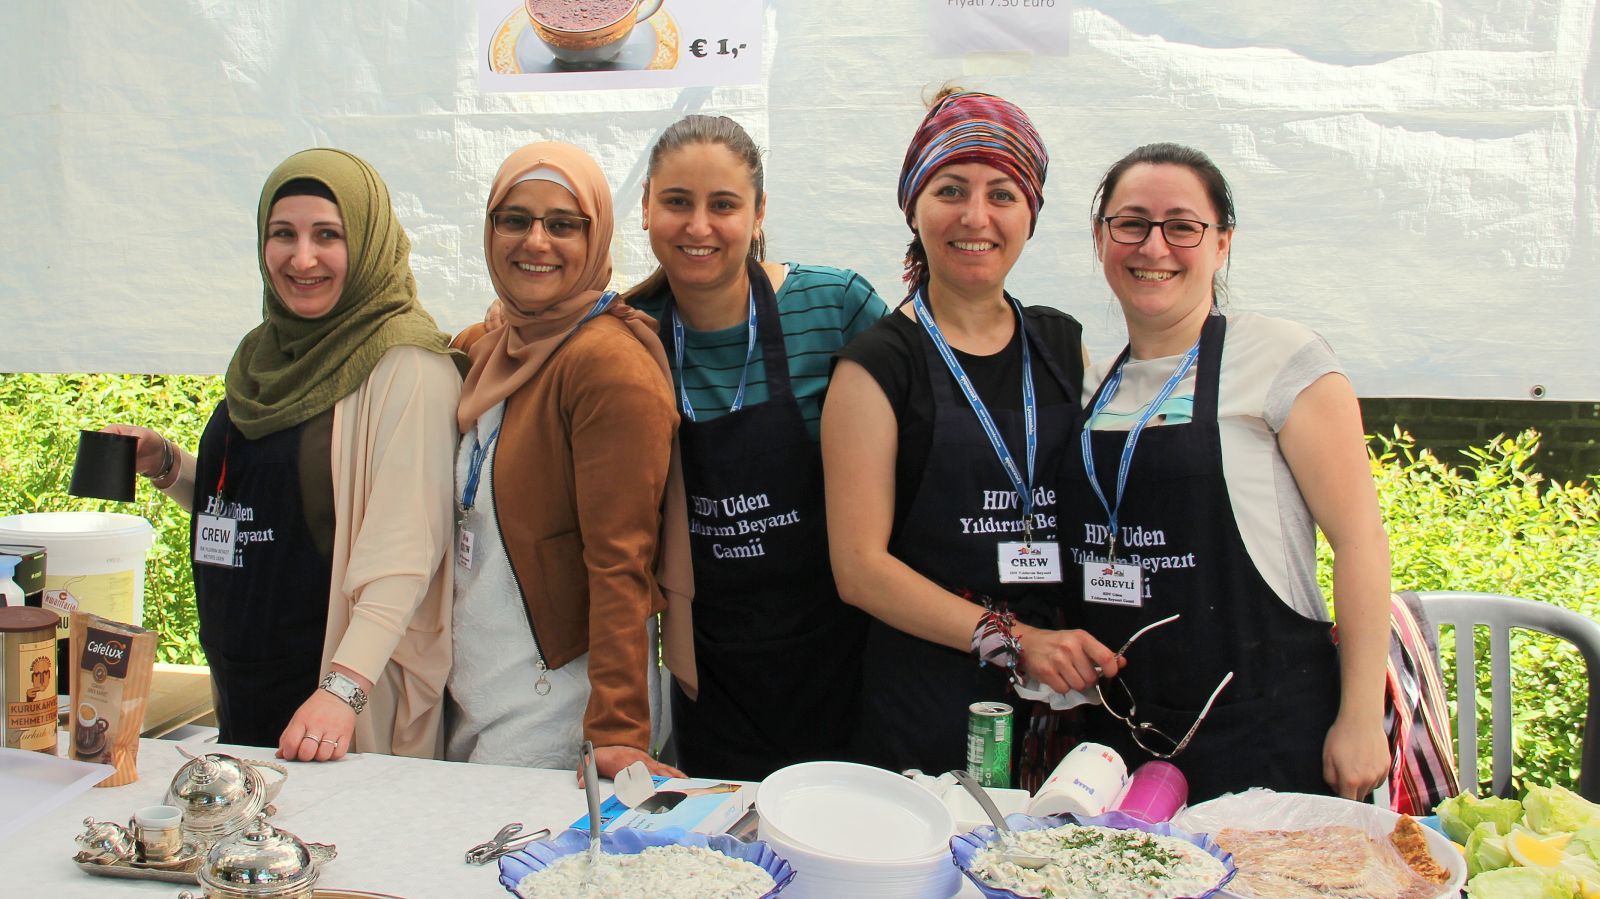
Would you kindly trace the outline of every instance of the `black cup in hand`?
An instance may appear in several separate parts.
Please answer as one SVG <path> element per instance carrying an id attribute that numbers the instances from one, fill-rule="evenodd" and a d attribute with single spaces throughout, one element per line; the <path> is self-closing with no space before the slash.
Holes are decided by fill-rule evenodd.
<path id="1" fill-rule="evenodd" d="M 138 441 L 136 437 L 99 431 L 81 430 L 77 454 L 68 491 L 72 496 L 129 502 L 135 499 L 135 460 Z"/>

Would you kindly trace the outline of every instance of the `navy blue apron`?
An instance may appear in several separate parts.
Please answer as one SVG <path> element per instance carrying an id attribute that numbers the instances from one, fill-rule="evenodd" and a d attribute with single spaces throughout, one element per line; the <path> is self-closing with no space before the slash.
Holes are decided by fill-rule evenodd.
<path id="1" fill-rule="evenodd" d="M 699 692 L 691 701 L 673 681 L 673 722 L 681 768 L 695 775 L 757 780 L 790 763 L 842 757 L 856 713 L 866 615 L 839 600 L 829 564 L 819 444 L 809 434 L 792 390 L 779 313 L 771 284 L 758 263 L 748 265 L 769 400 L 701 422 L 685 418 L 679 427 L 695 577 L 693 620 Z M 662 319 L 661 334 L 669 360 L 675 357 L 676 341 L 671 325 L 676 306 L 669 294 Z"/>
<path id="2" fill-rule="evenodd" d="M 1235 518 L 1224 475 L 1217 413 L 1218 385 L 1227 319 L 1215 314 L 1206 320 L 1200 340 L 1192 422 L 1145 428 L 1132 459 L 1119 515 L 1118 561 L 1150 560 L 1144 572 L 1145 600 L 1140 608 L 1081 602 L 1081 625 L 1107 646 L 1117 647 L 1142 626 L 1178 612 L 1182 618 L 1141 636 L 1128 653 L 1128 666 L 1120 676 L 1136 702 L 1136 721 L 1152 724 L 1176 740 L 1181 740 L 1226 672 L 1235 673 L 1185 751 L 1172 760 L 1188 778 L 1190 803 L 1255 786 L 1284 791 L 1329 793 L 1322 775 L 1322 745 L 1339 707 L 1339 669 L 1329 623 L 1303 618 L 1273 592 L 1250 559 Z M 1107 546 L 1088 542 L 1088 534 L 1107 525 L 1104 510 L 1089 485 L 1082 456 L 1074 447 L 1061 477 L 1066 582 L 1070 594 L 1082 598 L 1082 569 L 1073 556 L 1086 552 L 1103 559 Z M 1087 717 L 1087 738 L 1115 747 L 1131 769 L 1154 757 L 1133 743 L 1127 726 L 1098 708 Z M 1096 467 L 1105 496 L 1111 501 L 1126 431 L 1090 432 Z"/>
<path id="3" fill-rule="evenodd" d="M 1021 533 L 988 531 L 986 522 L 1020 517 L 1016 507 L 997 510 L 984 500 L 999 495 L 1014 496 L 1014 490 L 974 412 L 956 388 L 953 377 L 925 331 L 918 329 L 934 400 L 933 439 L 917 493 L 890 537 L 889 552 L 919 573 L 949 590 L 965 589 L 1007 604 L 1022 622 L 1041 627 L 1059 627 L 1060 586 L 1000 584 L 997 568 L 997 543 L 1021 539 Z M 860 760 L 894 770 L 917 768 L 932 774 L 965 767 L 968 707 L 978 701 L 1009 701 L 1020 714 L 1024 709 L 1009 692 L 1008 672 L 993 666 L 981 667 L 973 654 L 914 637 L 874 619 L 868 627 L 861 720 L 856 745 Z M 1070 384 L 1045 346 L 1029 333 L 1023 318 L 1018 339 L 1027 339 L 1035 361 L 1035 379 L 1048 375 L 1060 383 L 1066 402 L 1039 403 L 1035 517 L 1054 518 L 1062 507 L 1054 501 L 1054 474 L 1072 446 L 1072 426 L 1077 417 L 1077 387 Z M 1021 408 L 999 408 L 991 401 L 989 411 L 1015 457 L 1025 441 Z M 1034 524 L 1034 540 L 1057 540 L 1057 527 Z M 1016 733 L 1021 735 L 1027 722 L 1016 720 Z M 1012 747 L 1020 752 L 1020 735 Z"/>
<path id="4" fill-rule="evenodd" d="M 275 746 L 293 714 L 318 688 L 328 609 L 332 560 L 318 546 L 307 518 L 301 467 L 303 432 L 318 419 L 250 441 L 232 424 L 223 401 L 204 429 L 199 447 L 191 541 L 199 514 L 219 511 L 238 520 L 234 568 L 193 563 L 201 641 L 216 689 L 220 741 L 240 745 Z M 331 472 L 328 459 L 310 459 L 327 472 L 327 489 L 331 496 Z M 218 481 L 224 484 L 218 510 Z"/>

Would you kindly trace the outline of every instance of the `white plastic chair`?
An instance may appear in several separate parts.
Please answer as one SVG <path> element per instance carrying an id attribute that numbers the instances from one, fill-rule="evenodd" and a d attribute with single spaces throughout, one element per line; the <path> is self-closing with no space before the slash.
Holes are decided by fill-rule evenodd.
<path id="1" fill-rule="evenodd" d="M 1595 687 L 1600 684 L 1600 624 L 1578 613 L 1551 604 L 1500 594 L 1453 591 L 1418 591 L 1433 628 L 1448 625 L 1456 627 L 1457 756 L 1463 785 L 1476 783 L 1477 760 L 1476 675 L 1476 646 L 1471 634 L 1479 624 L 1490 627 L 1492 786 L 1495 795 L 1505 797 L 1511 794 L 1512 742 L 1512 714 L 1510 652 L 1510 629 L 1536 630 L 1563 638 L 1574 644 L 1585 659 L 1589 688 L 1586 717 L 1581 746 L 1579 793 L 1591 801 L 1600 801 L 1600 698 Z"/>

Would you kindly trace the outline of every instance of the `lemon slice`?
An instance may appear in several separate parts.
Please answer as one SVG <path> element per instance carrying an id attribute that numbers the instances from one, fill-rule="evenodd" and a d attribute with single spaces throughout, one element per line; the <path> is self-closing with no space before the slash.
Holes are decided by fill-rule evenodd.
<path id="1" fill-rule="evenodd" d="M 1530 832 L 1521 830 L 1514 830 L 1507 838 L 1506 844 L 1509 855 L 1519 864 L 1530 867 L 1548 868 L 1557 866 L 1563 858 L 1563 850 L 1571 839 L 1571 834 L 1561 834 L 1542 839 Z"/>

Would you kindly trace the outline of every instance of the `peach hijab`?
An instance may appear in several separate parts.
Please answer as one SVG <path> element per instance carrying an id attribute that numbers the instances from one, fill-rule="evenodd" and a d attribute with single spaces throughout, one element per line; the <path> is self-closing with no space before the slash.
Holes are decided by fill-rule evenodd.
<path id="1" fill-rule="evenodd" d="M 466 434 L 480 417 L 533 378 L 570 331 L 595 304 L 613 276 L 610 248 L 614 226 L 611 193 L 600 168 L 584 151 L 566 143 L 548 141 L 528 145 L 512 153 L 501 166 L 493 182 L 484 222 L 484 245 L 486 258 L 493 252 L 494 231 L 487 213 L 497 208 L 514 186 L 531 172 L 547 166 L 563 175 L 578 201 L 579 210 L 591 220 L 586 232 L 587 258 L 574 293 L 538 308 L 520 307 L 490 266 L 489 271 L 507 323 L 476 340 L 469 352 L 471 363 L 458 409 L 458 429 Z M 615 301 L 605 311 L 623 319 L 632 334 L 648 349 L 670 381 L 668 363 L 656 332 L 656 323 L 647 315 Z"/>
<path id="2" fill-rule="evenodd" d="M 493 211 L 524 176 L 546 166 L 562 174 L 577 199 L 580 211 L 591 220 L 586 232 L 587 258 L 575 293 L 539 308 L 520 308 L 495 274 L 493 266 L 488 267 L 506 322 L 485 334 L 470 347 L 471 368 L 464 383 L 457 416 L 459 431 L 468 433 L 480 417 L 533 378 L 607 288 L 612 275 L 610 248 L 614 224 L 611 194 L 601 169 L 584 151 L 567 143 L 548 141 L 528 145 L 511 154 L 497 172 L 486 207 L 484 242 L 486 259 L 493 251 L 494 231 L 487 213 Z M 687 526 L 686 500 L 678 441 L 675 436 L 663 501 L 656 578 L 669 603 L 664 628 L 669 657 L 678 663 L 673 671 L 693 689 L 696 682 L 687 604 L 695 592 Z M 613 300 L 604 312 L 618 316 L 656 361 L 670 389 L 673 377 L 657 332 L 657 323 L 644 313 Z"/>

